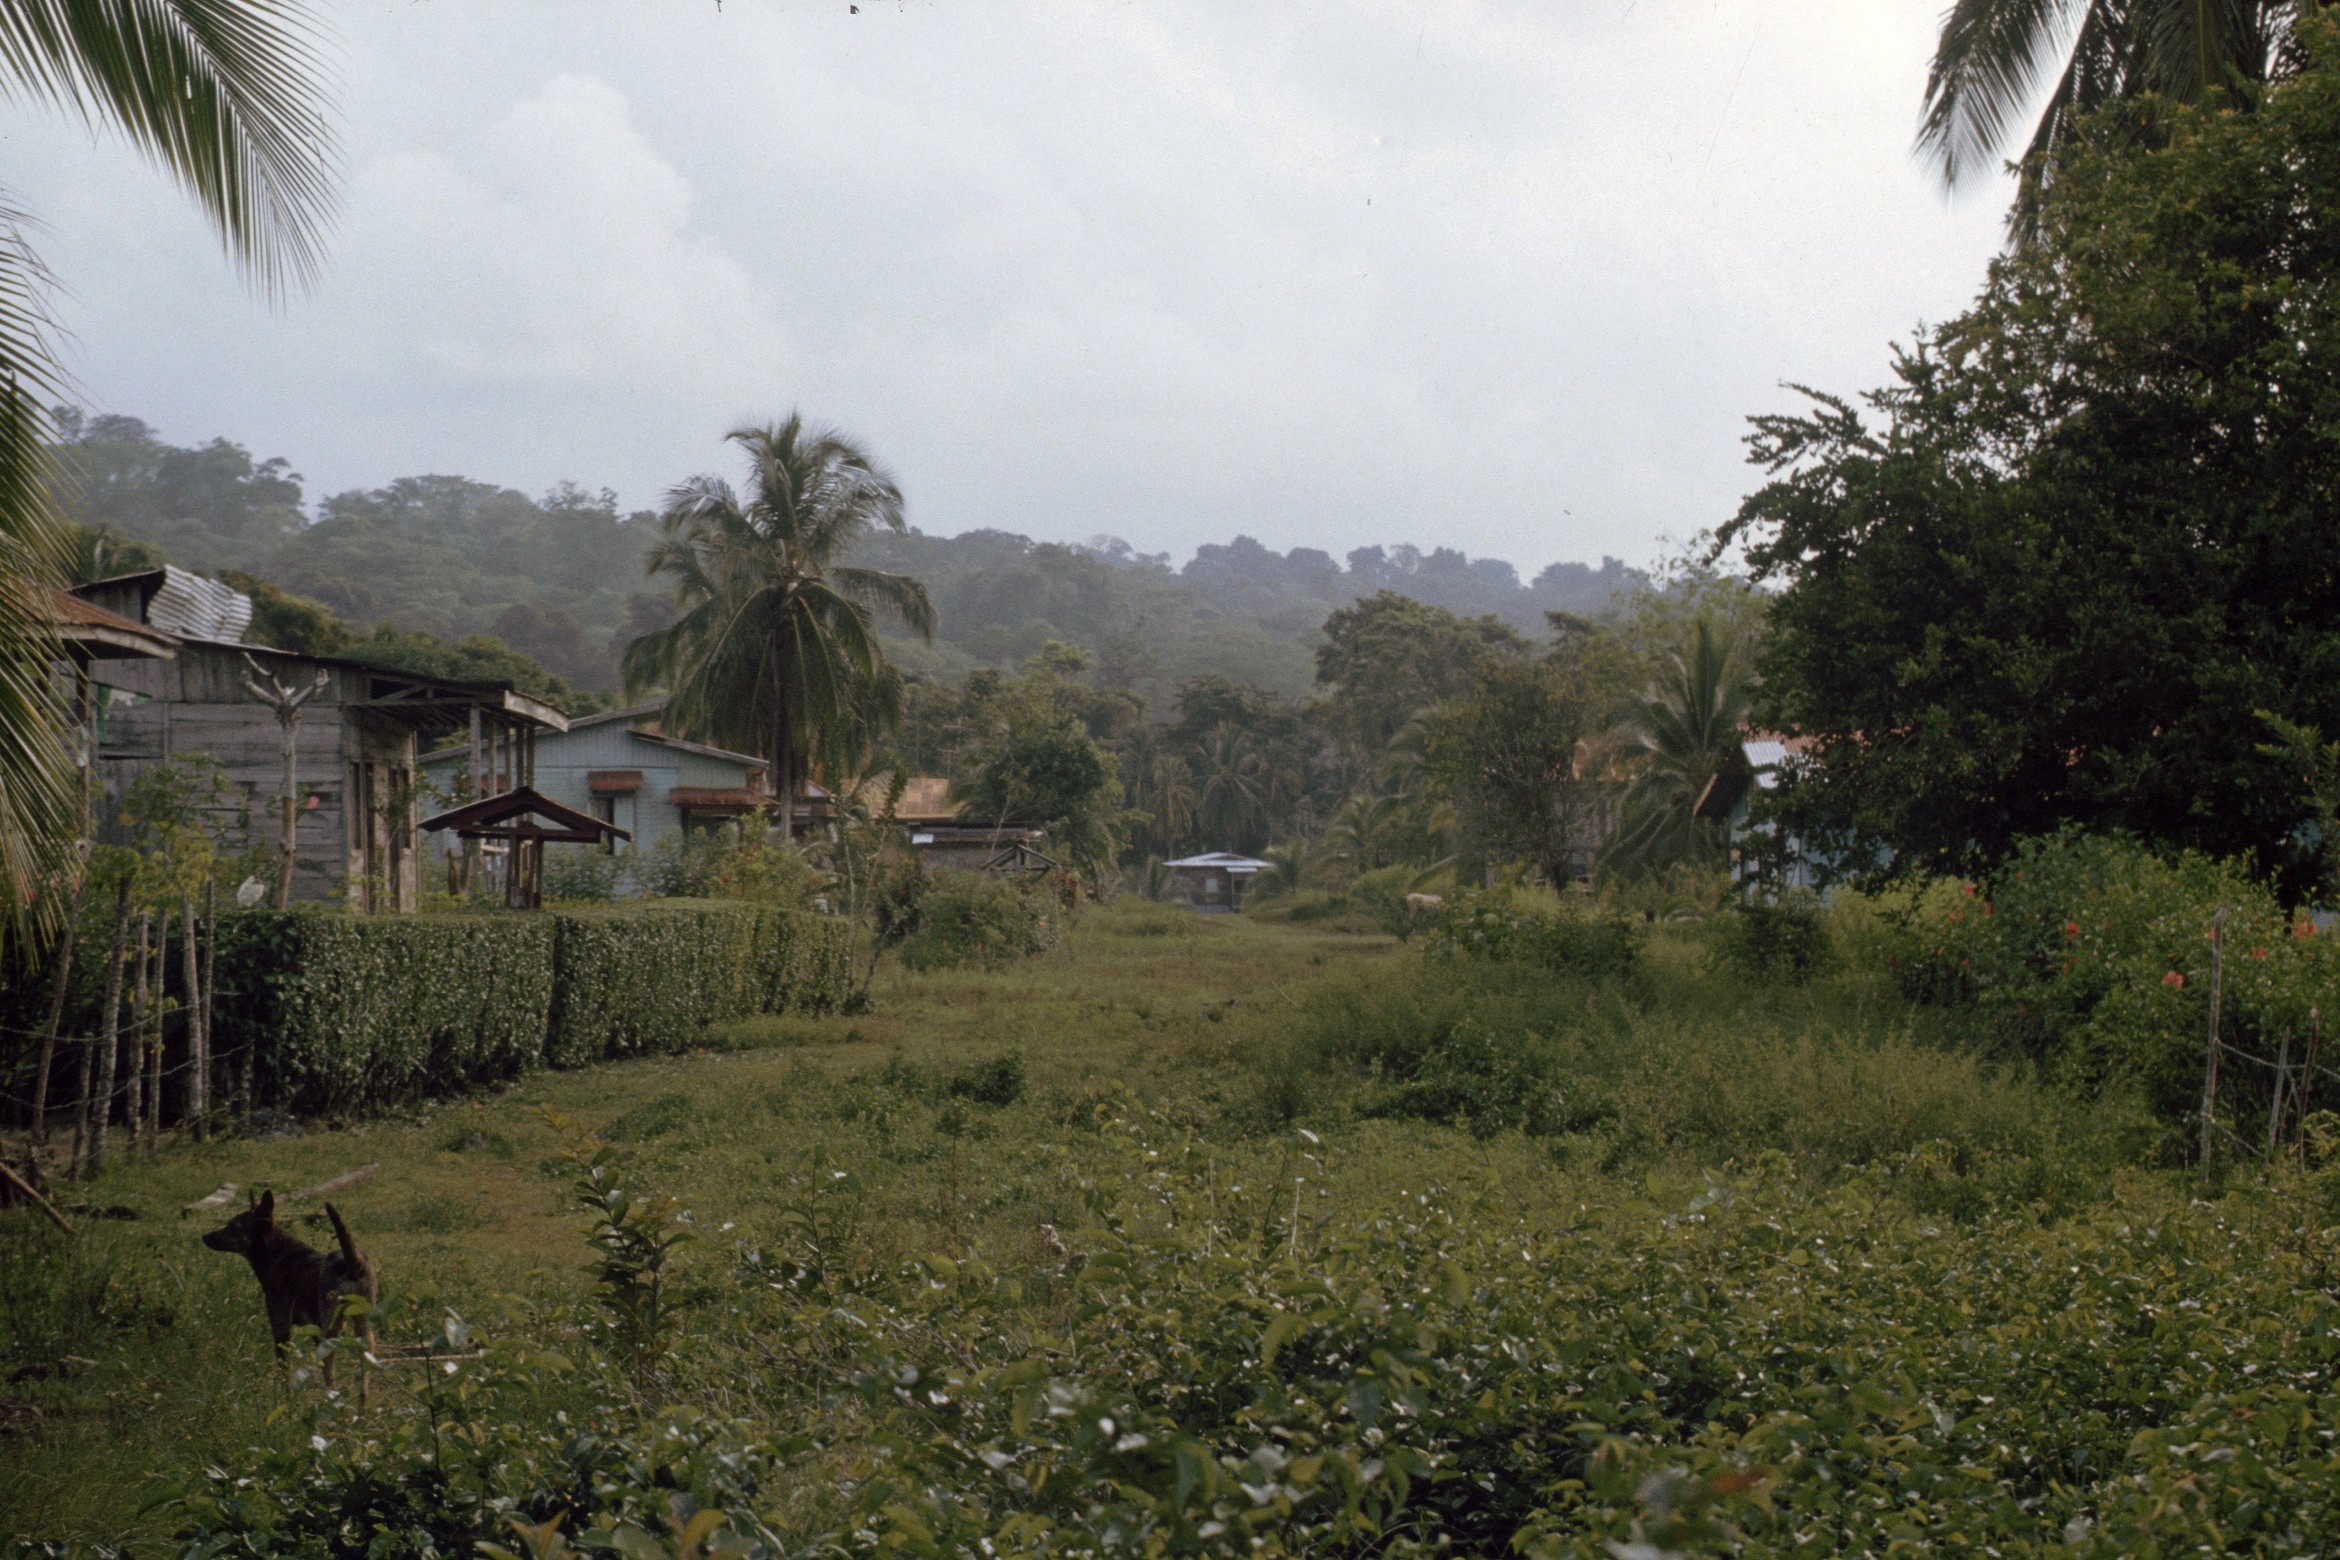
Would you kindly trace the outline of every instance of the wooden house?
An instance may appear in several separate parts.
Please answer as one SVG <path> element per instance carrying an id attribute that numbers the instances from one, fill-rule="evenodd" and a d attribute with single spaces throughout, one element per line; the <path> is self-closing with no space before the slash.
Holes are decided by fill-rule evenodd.
<path id="1" fill-rule="evenodd" d="M 775 802 L 764 780 L 767 766 L 763 758 L 664 735 L 660 727 L 661 705 L 648 704 L 570 720 L 561 732 L 541 735 L 534 748 L 534 787 L 542 796 L 623 832 L 644 850 L 676 832 L 718 827 Z M 421 759 L 422 772 L 438 795 L 465 796 L 470 760 L 468 745 L 454 744 L 430 752 Z"/>
<path id="2" fill-rule="evenodd" d="M 297 813 L 293 899 L 370 911 L 408 910 L 418 903 L 418 739 L 459 730 L 482 756 L 483 785 L 496 792 L 528 783 L 537 739 L 568 726 L 561 711 L 506 687 L 429 678 L 344 658 L 309 656 L 242 643 L 251 602 L 233 589 L 171 566 L 98 582 L 74 593 L 116 619 L 169 637 L 176 650 L 166 659 L 107 660 L 93 664 L 95 737 L 101 793 L 100 836 L 115 830 L 123 790 L 143 769 L 203 754 L 218 762 L 231 789 L 230 816 L 221 820 L 233 843 L 273 849 L 279 844 L 277 805 L 286 772 L 286 736 L 274 696 L 279 690 L 302 696 L 293 746 Z"/>

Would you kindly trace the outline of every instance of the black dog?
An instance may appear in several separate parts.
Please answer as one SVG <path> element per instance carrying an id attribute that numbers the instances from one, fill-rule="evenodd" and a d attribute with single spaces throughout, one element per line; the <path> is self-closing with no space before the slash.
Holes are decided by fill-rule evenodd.
<path id="1" fill-rule="evenodd" d="M 248 1209 L 202 1239 L 210 1249 L 246 1256 L 263 1291 L 271 1332 L 281 1361 L 295 1327 L 315 1326 L 328 1337 L 340 1330 L 344 1296 L 362 1296 L 369 1310 L 378 1300 L 378 1279 L 372 1263 L 359 1252 L 343 1219 L 330 1203 L 324 1209 L 339 1241 L 339 1253 L 319 1252 L 274 1224 L 272 1190 L 253 1199 Z M 361 1315 L 358 1326 L 369 1353 L 375 1342 L 370 1319 Z M 323 1374 L 328 1387 L 334 1383 L 334 1357 L 327 1355 Z M 368 1401 L 368 1380 L 362 1371 L 358 1388 L 360 1405 Z"/>

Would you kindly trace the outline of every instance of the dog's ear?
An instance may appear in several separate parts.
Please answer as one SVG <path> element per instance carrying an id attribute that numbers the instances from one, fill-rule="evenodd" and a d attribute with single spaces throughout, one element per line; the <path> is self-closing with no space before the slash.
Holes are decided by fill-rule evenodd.
<path id="1" fill-rule="evenodd" d="M 273 1220 L 273 1210 L 274 1202 L 272 1188 L 262 1194 L 256 1206 L 257 1210 L 264 1219 Z"/>

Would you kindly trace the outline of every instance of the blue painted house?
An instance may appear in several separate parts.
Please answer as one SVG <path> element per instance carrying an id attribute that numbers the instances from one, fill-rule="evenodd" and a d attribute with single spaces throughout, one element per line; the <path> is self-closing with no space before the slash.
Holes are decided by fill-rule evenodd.
<path id="1" fill-rule="evenodd" d="M 565 732 L 541 734 L 535 746 L 534 788 L 543 795 L 629 832 L 637 849 L 647 851 L 675 831 L 718 827 L 772 802 L 763 758 L 667 736 L 658 729 L 662 705 L 652 704 L 573 719 Z M 466 795 L 473 756 L 467 744 L 440 748 L 420 759 L 423 776 L 445 798 Z"/>

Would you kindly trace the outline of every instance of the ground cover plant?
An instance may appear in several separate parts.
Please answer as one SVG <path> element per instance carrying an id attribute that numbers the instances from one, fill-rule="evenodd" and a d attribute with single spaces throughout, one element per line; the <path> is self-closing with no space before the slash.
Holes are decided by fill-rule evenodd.
<path id="1" fill-rule="evenodd" d="M 147 1216 L 90 1223 L 71 1245 L 25 1214 L 0 1215 L 0 1505 L 13 1532 L 140 1553 L 540 1555 L 1387 1552 L 1640 1553 L 2315 1551 L 2335 1518 L 2331 1194 L 2321 1162 L 2216 1186 L 2142 1166 L 2152 1126 L 2117 1090 L 2083 1097 L 1960 1047 L 1956 1014 L 1903 997 L 1891 971 L 1838 957 L 1797 983 L 1718 964 L 1698 926 L 1650 928 L 1629 964 L 1556 973 L 1534 958 L 1428 956 L 1415 944 L 1130 904 L 1091 914 L 1057 947 L 1002 967 L 883 972 L 868 1013 L 750 1018 L 708 1031 L 718 1048 L 527 1077 L 506 1093 L 336 1132 L 198 1144 L 110 1172 L 89 1195 Z M 202 1256 L 169 1209 L 223 1179 L 298 1185 L 364 1159 L 385 1169 L 342 1203 L 391 1281 L 385 1337 L 475 1358 L 386 1367 L 374 1412 L 268 1387 L 249 1278 Z"/>

